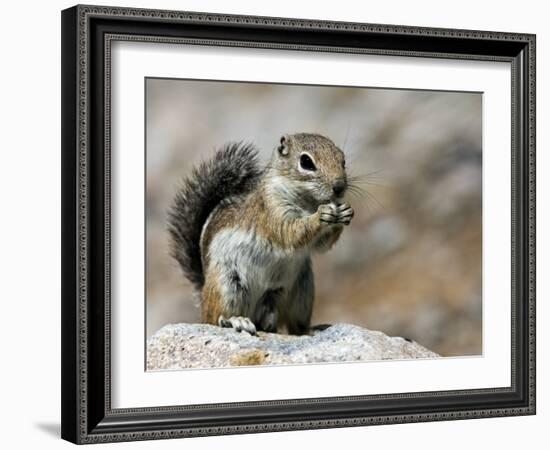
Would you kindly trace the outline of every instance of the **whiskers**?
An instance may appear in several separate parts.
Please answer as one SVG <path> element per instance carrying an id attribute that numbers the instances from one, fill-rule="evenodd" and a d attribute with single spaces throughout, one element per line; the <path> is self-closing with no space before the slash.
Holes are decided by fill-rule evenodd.
<path id="1" fill-rule="evenodd" d="M 379 208 L 386 211 L 386 209 L 373 192 L 367 188 L 374 186 L 375 188 L 386 187 L 388 186 L 383 182 L 383 178 L 378 175 L 381 171 L 381 170 L 376 171 L 361 175 L 352 175 L 347 178 L 348 185 L 347 189 L 350 195 L 358 199 L 366 200 L 366 205 L 370 212 L 372 212 L 371 205 L 373 203 Z"/>
<path id="2" fill-rule="evenodd" d="M 350 180 L 353 182 L 365 184 L 373 184 L 377 185 L 386 186 L 380 181 L 384 180 L 382 176 L 378 175 L 383 170 L 379 170 L 375 171 L 364 174 L 358 175 L 352 175 L 348 176 L 348 180 Z"/>

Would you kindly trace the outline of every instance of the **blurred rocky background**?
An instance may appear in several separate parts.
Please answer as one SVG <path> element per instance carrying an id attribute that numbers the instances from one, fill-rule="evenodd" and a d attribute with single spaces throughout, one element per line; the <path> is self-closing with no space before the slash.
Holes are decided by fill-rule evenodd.
<path id="1" fill-rule="evenodd" d="M 361 177 L 362 195 L 348 195 L 356 217 L 331 251 L 314 259 L 316 294 L 313 323 L 350 323 L 395 336 L 407 337 L 443 356 L 476 355 L 482 352 L 482 224 L 481 209 L 482 169 L 481 94 L 402 90 L 148 79 L 146 85 L 147 170 L 146 207 L 147 271 L 147 337 L 168 323 L 199 322 L 200 316 L 197 297 L 169 254 L 166 214 L 179 183 L 196 163 L 208 157 L 226 141 L 253 141 L 261 150 L 262 162 L 267 161 L 282 134 L 296 132 L 318 132 L 330 138 L 346 152 L 348 173 Z"/>

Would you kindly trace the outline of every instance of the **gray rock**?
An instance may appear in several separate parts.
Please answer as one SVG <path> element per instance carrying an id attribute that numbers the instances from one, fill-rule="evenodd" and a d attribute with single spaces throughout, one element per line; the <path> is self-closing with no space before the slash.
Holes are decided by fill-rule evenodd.
<path id="1" fill-rule="evenodd" d="M 410 342 L 400 337 L 390 337 L 379 331 L 371 331 L 357 326 L 346 324 L 336 324 L 311 336 L 296 336 L 259 332 L 257 336 L 252 336 L 247 333 L 205 324 L 182 324 L 165 325 L 149 339 L 147 345 L 147 370 L 155 370 L 192 368 L 206 368 L 257 365 L 272 365 L 341 362 L 399 359 L 431 358 L 440 356 L 414 342 Z"/>

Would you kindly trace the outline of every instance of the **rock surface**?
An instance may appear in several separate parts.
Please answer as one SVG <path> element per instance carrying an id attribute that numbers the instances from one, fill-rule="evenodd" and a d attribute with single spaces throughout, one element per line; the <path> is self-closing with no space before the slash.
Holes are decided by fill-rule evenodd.
<path id="1" fill-rule="evenodd" d="M 381 332 L 368 330 L 357 326 L 345 324 L 336 324 L 311 336 L 294 336 L 261 332 L 256 336 L 252 336 L 245 332 L 241 333 L 229 328 L 222 328 L 205 324 L 181 324 L 165 325 L 149 339 L 147 345 L 147 370 L 155 370 L 192 368 L 206 368 L 257 365 L 271 365 L 340 362 L 398 359 L 431 358 L 439 356 L 415 342 L 410 342 L 400 337 L 390 337 Z"/>

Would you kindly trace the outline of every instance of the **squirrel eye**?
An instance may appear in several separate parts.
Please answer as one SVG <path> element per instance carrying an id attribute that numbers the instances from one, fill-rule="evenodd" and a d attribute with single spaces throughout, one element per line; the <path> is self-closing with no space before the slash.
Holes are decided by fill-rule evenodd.
<path id="1" fill-rule="evenodd" d="M 306 154 L 302 154 L 300 157 L 300 165 L 302 169 L 309 171 L 315 171 L 316 167 L 313 161 L 310 156 Z"/>

